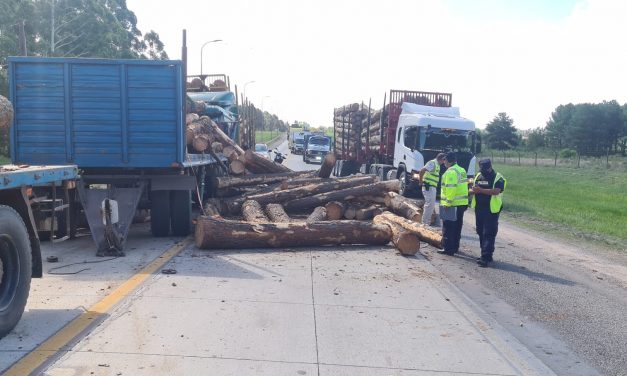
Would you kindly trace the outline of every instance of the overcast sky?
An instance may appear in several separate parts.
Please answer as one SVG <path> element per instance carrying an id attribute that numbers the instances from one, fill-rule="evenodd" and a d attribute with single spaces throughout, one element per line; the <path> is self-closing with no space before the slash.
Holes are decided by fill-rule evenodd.
<path id="1" fill-rule="evenodd" d="M 615 0 L 343 0 L 263 0 L 185 0 L 157 2 L 150 0 L 127 0 L 127 6 L 137 15 L 139 28 L 144 32 L 154 29 L 164 43 L 171 59 L 181 59 L 182 29 L 188 29 L 188 74 L 200 74 L 200 48 L 204 42 L 221 38 L 223 42 L 209 44 L 204 48 L 203 73 L 227 73 L 242 91 L 245 82 L 256 81 L 247 85 L 246 94 L 256 104 L 286 120 L 306 121 L 314 126 L 332 126 L 332 109 L 348 103 L 372 100 L 372 108 L 382 107 L 384 93 L 392 89 L 435 91 L 453 93 L 453 104 L 460 107 L 463 116 L 474 120 L 480 129 L 500 112 L 506 112 L 520 130 L 544 126 L 555 106 L 568 103 L 597 102 L 614 99 L 621 103 L 627 102 L 627 1 Z"/>

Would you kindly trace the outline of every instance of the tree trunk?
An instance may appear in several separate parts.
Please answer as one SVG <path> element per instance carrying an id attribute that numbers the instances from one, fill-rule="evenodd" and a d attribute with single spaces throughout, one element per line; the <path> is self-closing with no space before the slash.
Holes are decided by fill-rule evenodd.
<path id="1" fill-rule="evenodd" d="M 324 161 L 322 163 L 318 173 L 318 177 L 325 178 L 329 178 L 331 174 L 336 161 L 335 155 L 333 153 L 329 152 L 325 157 Z"/>
<path id="2" fill-rule="evenodd" d="M 413 221 L 420 223 L 422 220 L 422 207 L 418 206 L 415 202 L 400 195 L 394 192 L 388 192 L 385 197 L 385 203 L 387 207 L 395 213 Z"/>
<path id="3" fill-rule="evenodd" d="M 272 222 L 279 223 L 288 223 L 292 220 L 285 211 L 281 204 L 271 204 L 266 205 L 265 209 L 266 213 Z"/>
<path id="4" fill-rule="evenodd" d="M 242 249 L 249 248 L 313 246 L 352 244 L 385 245 L 391 240 L 392 232 L 389 226 L 383 225 L 376 225 L 370 222 L 354 221 L 327 221 L 311 223 L 299 222 L 287 223 L 252 223 L 219 219 L 211 217 L 199 217 L 196 227 L 195 236 L 197 247 L 204 249 Z"/>
<path id="5" fill-rule="evenodd" d="M 399 225 L 408 231 L 413 233 L 417 235 L 420 240 L 425 242 L 437 248 L 442 249 L 442 235 L 439 233 L 433 231 L 428 228 L 420 223 L 413 222 L 413 221 L 394 214 L 389 212 L 386 212 L 377 217 L 382 217 L 391 222 L 395 223 Z"/>
<path id="6" fill-rule="evenodd" d="M 326 193 L 322 193 L 311 196 L 293 200 L 286 203 L 285 208 L 288 212 L 295 211 L 304 211 L 331 201 L 346 200 L 361 196 L 380 195 L 390 191 L 398 191 L 400 187 L 400 181 L 395 180 L 393 181 L 387 181 L 350 188 L 330 191 Z"/>
<path id="7" fill-rule="evenodd" d="M 231 146 L 236 152 L 239 156 L 244 155 L 244 150 L 238 145 L 229 137 L 223 132 L 215 122 L 211 121 L 209 126 L 216 139 L 221 142 L 225 146 Z"/>
<path id="8" fill-rule="evenodd" d="M 348 177 L 332 178 L 308 177 L 298 177 L 291 179 L 287 180 L 282 184 L 281 189 L 285 190 L 296 187 L 305 185 L 322 183 L 327 182 L 334 182 L 338 183 L 348 181 L 354 182 L 355 186 L 369 184 L 374 183 L 378 181 L 377 177 L 370 175 L 353 175 Z"/>
<path id="9" fill-rule="evenodd" d="M 396 223 L 390 221 L 384 216 L 378 215 L 374 217 L 373 222 L 375 224 L 388 225 L 393 232 L 392 242 L 402 255 L 409 255 L 407 256 L 415 255 L 418 251 L 420 247 L 419 239 L 417 235 L 406 230 L 401 226 Z"/>
<path id="10" fill-rule="evenodd" d="M 234 159 L 236 160 L 231 161 L 229 167 L 230 173 L 234 175 L 241 175 L 245 173 L 246 169 L 244 162 L 238 159 Z"/>
<path id="11" fill-rule="evenodd" d="M 375 203 L 378 204 L 385 204 L 385 196 L 361 196 L 355 198 L 350 201 L 353 202 L 371 204 Z"/>
<path id="12" fill-rule="evenodd" d="M 361 208 L 356 211 L 355 215 L 355 219 L 360 220 L 367 220 L 371 219 L 377 215 L 381 214 L 382 210 L 376 206 L 372 205 L 366 208 Z"/>
<path id="13" fill-rule="evenodd" d="M 353 205 L 349 205 L 344 212 L 344 218 L 348 220 L 352 220 L 355 219 L 356 215 L 356 211 L 359 209 Z"/>
<path id="14" fill-rule="evenodd" d="M 243 203 L 242 208 L 242 214 L 245 220 L 249 222 L 269 222 L 269 218 L 265 214 L 262 209 L 261 205 L 256 201 L 252 200 L 248 200 Z"/>
<path id="15" fill-rule="evenodd" d="M 283 203 L 287 201 L 294 200 L 307 196 L 316 195 L 320 193 L 335 191 L 340 191 L 352 187 L 363 187 L 363 177 L 352 177 L 341 180 L 339 179 L 331 179 L 322 182 L 280 191 L 275 191 L 262 194 L 248 196 L 248 199 L 256 200 L 263 205 L 270 203 Z M 229 202 L 229 206 L 232 214 L 237 214 L 243 202 L 241 198 Z M 304 209 L 311 209 L 318 205 L 312 205 Z M 321 205 L 323 205 L 327 202 L 322 202 Z M 342 199 L 343 197 L 338 198 Z"/>
<path id="16" fill-rule="evenodd" d="M 342 218 L 346 209 L 346 204 L 343 202 L 337 201 L 333 201 L 326 204 L 325 207 L 327 211 L 327 218 L 330 220 L 338 220 Z"/>
<path id="17" fill-rule="evenodd" d="M 244 159 L 247 169 L 254 173 L 272 173 L 291 172 L 293 171 L 283 165 L 275 163 L 270 160 L 263 157 L 251 150 L 247 150 L 244 154 Z"/>
<path id="18" fill-rule="evenodd" d="M 315 208 L 313 212 L 310 214 L 306 220 L 307 223 L 310 223 L 322 221 L 326 220 L 327 216 L 327 213 L 325 207 L 321 206 Z"/>
<path id="19" fill-rule="evenodd" d="M 298 177 L 303 175 L 303 172 L 291 172 L 287 173 L 256 174 L 254 174 L 238 177 L 232 177 L 226 176 L 214 178 L 215 186 L 219 188 L 249 186 L 281 182 L 294 177 Z"/>
<path id="20" fill-rule="evenodd" d="M 214 153 L 223 153 L 223 145 L 219 141 L 215 141 L 211 143 L 211 148 Z"/>

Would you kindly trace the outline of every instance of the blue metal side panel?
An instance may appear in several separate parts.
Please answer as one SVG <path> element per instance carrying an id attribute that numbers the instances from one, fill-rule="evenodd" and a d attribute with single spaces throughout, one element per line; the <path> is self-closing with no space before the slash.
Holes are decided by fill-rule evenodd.
<path id="1" fill-rule="evenodd" d="M 175 61 L 29 58 L 9 58 L 11 98 L 15 106 L 16 117 L 11 140 L 12 158 L 15 163 L 42 164 L 59 164 L 76 163 L 80 168 L 117 167 L 139 168 L 144 167 L 162 168 L 184 163 L 185 158 L 183 96 L 181 73 L 181 62 Z"/>
<path id="2" fill-rule="evenodd" d="M 54 182 L 61 182 L 67 180 L 75 180 L 78 176 L 78 170 L 76 166 L 35 166 L 21 167 L 8 165 L 0 167 L 0 190 L 7 189 L 18 188 L 22 186 L 35 186 L 48 184 Z"/>

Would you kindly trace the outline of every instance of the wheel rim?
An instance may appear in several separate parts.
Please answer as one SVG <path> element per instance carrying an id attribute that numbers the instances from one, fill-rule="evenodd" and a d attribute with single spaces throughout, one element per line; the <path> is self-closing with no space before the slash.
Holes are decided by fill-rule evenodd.
<path id="1" fill-rule="evenodd" d="M 406 185 L 406 173 L 403 171 L 400 177 L 400 192 L 401 194 L 405 193 Z"/>
<path id="2" fill-rule="evenodd" d="M 2 234 L 0 237 L 0 306 L 0 312 L 6 310 L 11 304 L 16 294 L 20 270 L 19 259 L 17 249 L 12 239 L 7 234 Z"/>

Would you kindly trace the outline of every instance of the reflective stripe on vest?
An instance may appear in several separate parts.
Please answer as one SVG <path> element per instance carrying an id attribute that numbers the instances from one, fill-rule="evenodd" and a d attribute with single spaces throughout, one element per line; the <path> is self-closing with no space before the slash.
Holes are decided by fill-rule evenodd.
<path id="1" fill-rule="evenodd" d="M 504 195 L 502 190 L 501 193 L 497 195 L 492 195 L 490 199 L 490 212 L 495 214 L 500 212 L 503 202 L 502 196 Z M 493 184 L 492 189 L 494 189 L 497 182 L 501 179 L 503 180 L 504 188 L 505 189 L 507 182 L 503 175 L 497 172 Z M 471 203 L 471 207 L 474 208 L 476 207 L 476 202 L 475 195 L 473 195 Z M 478 173 L 476 177 L 475 176 L 475 181 L 481 177 L 481 173 Z"/>
<path id="2" fill-rule="evenodd" d="M 468 205 L 468 184 L 466 171 L 459 165 L 455 164 L 448 168 L 442 177 L 442 181 L 441 204 L 444 206 L 459 206 Z"/>
<path id="3" fill-rule="evenodd" d="M 427 170 L 423 178 L 423 182 L 431 186 L 436 187 L 437 187 L 440 177 L 440 165 L 437 161 L 436 159 L 435 159 L 428 162 L 429 163 L 433 162 L 435 166 L 434 171 L 431 172 Z"/>

